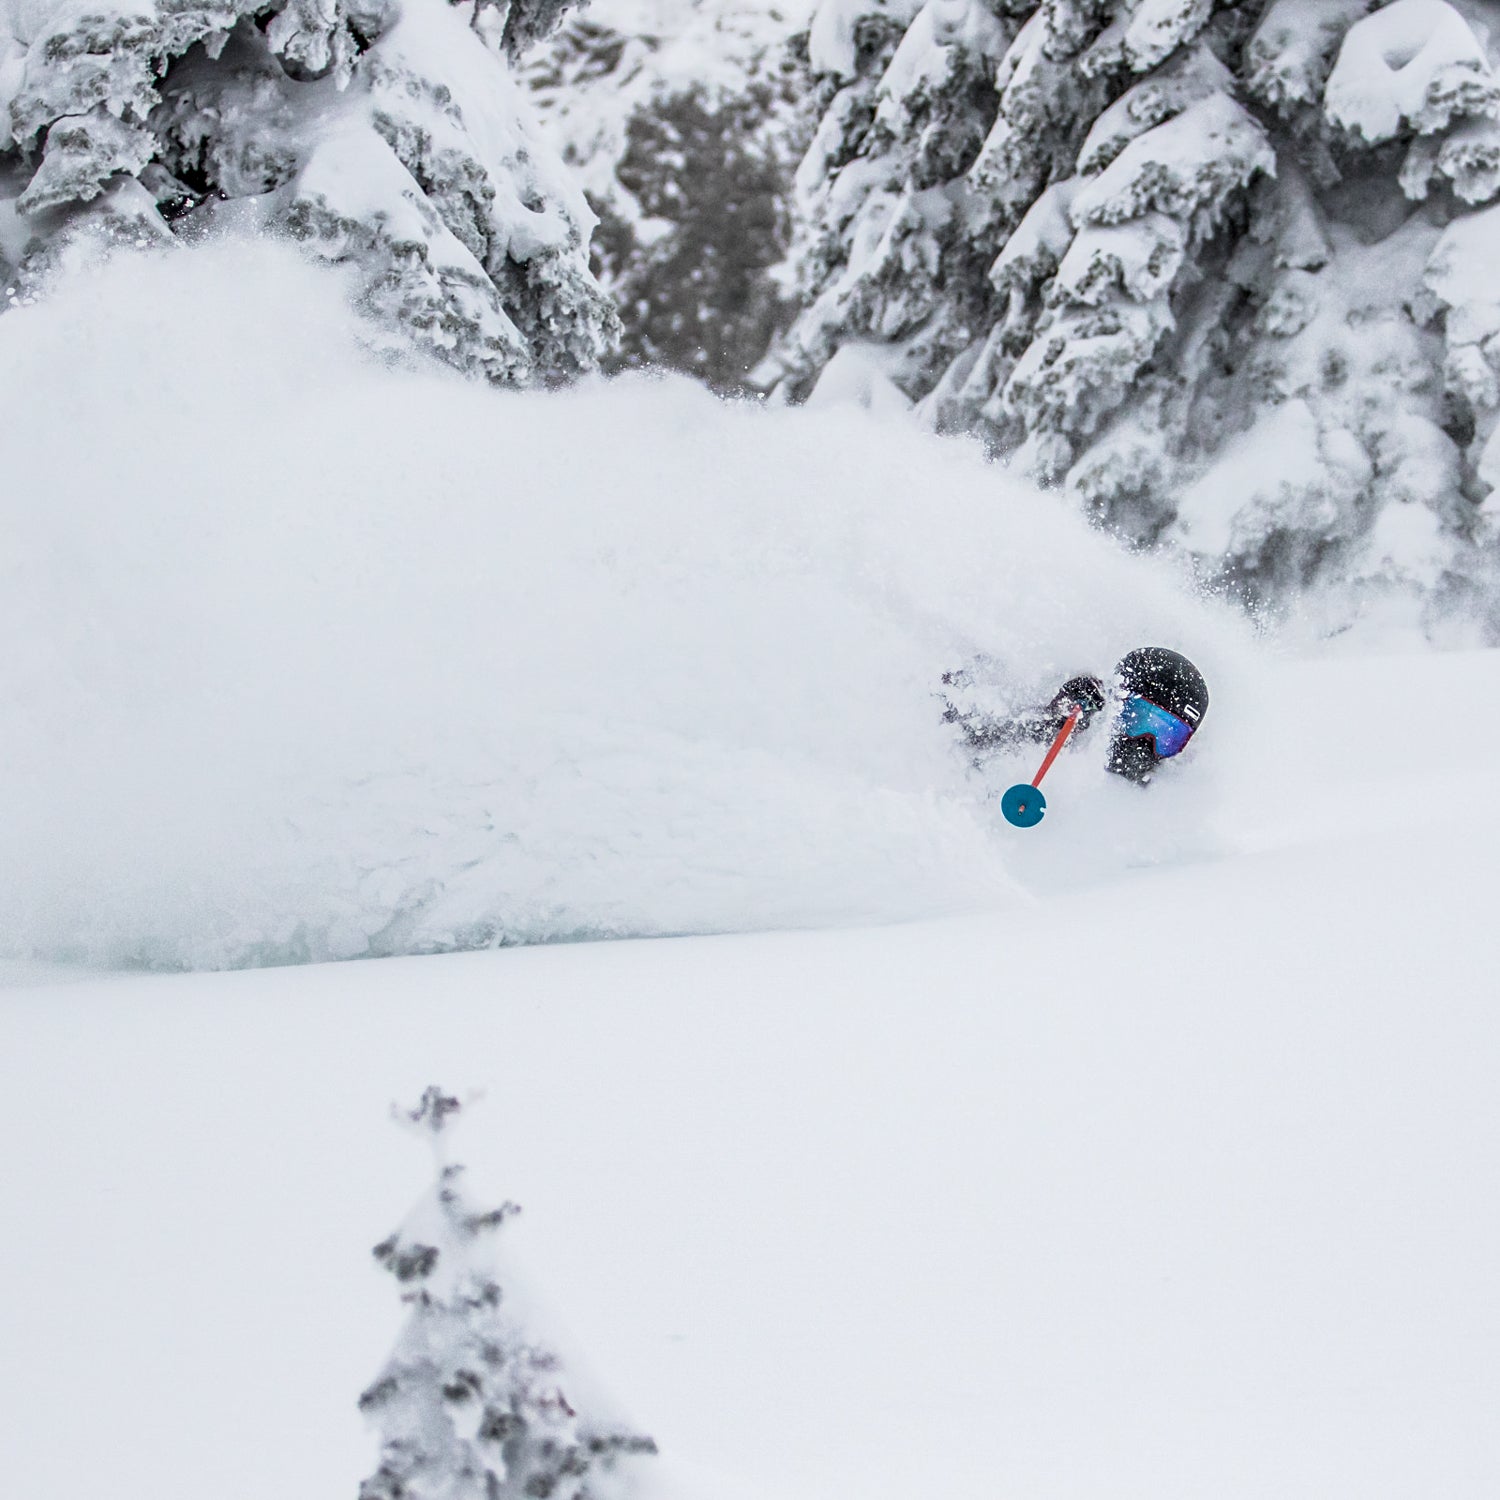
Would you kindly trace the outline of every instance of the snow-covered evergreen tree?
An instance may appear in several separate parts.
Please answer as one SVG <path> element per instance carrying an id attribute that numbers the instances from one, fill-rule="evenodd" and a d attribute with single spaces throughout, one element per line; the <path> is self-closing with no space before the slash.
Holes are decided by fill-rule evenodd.
<path id="1" fill-rule="evenodd" d="M 1361 608 L 1383 598 L 1465 604 L 1494 571 L 1499 299 L 1486 272 L 1500 250 L 1500 85 L 1500 5 L 1488 0 L 946 0 L 823 0 L 810 27 L 811 58 L 827 100 L 818 134 L 799 172 L 797 265 L 805 305 L 766 379 L 795 400 L 857 354 L 941 430 L 972 431 L 1044 481 L 1064 485 L 1106 523 L 1138 542 L 1180 544 L 1252 599 L 1276 598 L 1319 578 L 1352 585 Z"/>
<path id="2" fill-rule="evenodd" d="M 256 0 L 195 0 L 163 7 L 148 0 L 105 0 L 83 7 L 60 0 L 3 0 L 0 21 L 0 267 L 10 301 L 27 300 L 56 270 L 113 244 L 150 245 L 223 227 L 286 232 L 327 260 L 355 267 L 359 297 L 378 322 L 465 370 L 505 383 L 558 379 L 595 365 L 615 334 L 614 312 L 587 268 L 587 239 L 594 219 L 563 166 L 536 131 L 510 66 L 521 50 L 556 26 L 569 0 Z"/>
<path id="3" fill-rule="evenodd" d="M 396 1280 L 410 1315 L 387 1365 L 360 1398 L 360 1407 L 382 1436 L 379 1468 L 361 1485 L 360 1500 L 587 1500 L 621 1455 L 655 1453 L 652 1440 L 575 1410 L 564 1388 L 564 1374 L 556 1357 L 530 1339 L 509 1315 L 487 1241 L 519 1210 L 511 1203 L 480 1211 L 465 1197 L 462 1166 L 443 1163 L 441 1143 L 461 1103 L 432 1086 L 405 1119 L 438 1147 L 438 1179 L 397 1231 L 374 1248 L 375 1258 Z"/>
<path id="4" fill-rule="evenodd" d="M 618 365 L 666 365 L 696 375 L 721 390 L 737 390 L 793 314 L 791 299 L 776 273 L 789 248 L 791 178 L 812 124 L 805 53 L 790 46 L 799 23 L 805 24 L 809 0 L 596 0 L 568 18 L 555 44 L 532 55 L 526 70 L 546 130 L 580 177 L 601 224 L 593 243 L 599 279 L 618 300 L 625 328 Z"/>

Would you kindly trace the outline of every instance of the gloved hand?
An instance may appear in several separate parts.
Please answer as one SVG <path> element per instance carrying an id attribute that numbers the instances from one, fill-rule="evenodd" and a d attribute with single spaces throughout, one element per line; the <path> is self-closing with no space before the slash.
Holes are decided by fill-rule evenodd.
<path id="1" fill-rule="evenodd" d="M 1086 729 L 1093 718 L 1106 709 L 1107 701 L 1104 687 L 1101 681 L 1089 675 L 1078 675 L 1064 683 L 1049 705 L 1049 710 L 1065 718 L 1076 705 L 1082 710 L 1075 733 Z"/>

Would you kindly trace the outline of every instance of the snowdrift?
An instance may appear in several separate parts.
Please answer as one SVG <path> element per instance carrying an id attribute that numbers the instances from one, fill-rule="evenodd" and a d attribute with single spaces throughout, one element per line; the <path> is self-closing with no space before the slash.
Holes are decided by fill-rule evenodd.
<path id="1" fill-rule="evenodd" d="M 1016 898 L 1035 880 L 941 717 L 940 673 L 982 651 L 999 662 L 1018 701 L 1147 640 L 1185 646 L 1206 666 L 1226 731 L 1234 711 L 1224 684 L 1252 678 L 1236 630 L 1160 564 L 1124 554 L 1053 499 L 1008 480 L 969 449 L 845 407 L 803 412 L 721 404 L 686 382 L 633 380 L 538 396 L 502 395 L 439 373 L 377 365 L 325 273 L 272 246 L 219 245 L 116 264 L 0 324 L 0 391 L 12 435 L 0 554 L 0 938 L 5 954 L 158 966 L 232 966 L 523 942 L 889 920 Z M 1130 845 L 1138 810 L 1081 754 L 1053 774 L 1090 812 L 1087 846 Z M 1201 830 L 1218 794 L 1203 756 L 1187 822 Z"/>

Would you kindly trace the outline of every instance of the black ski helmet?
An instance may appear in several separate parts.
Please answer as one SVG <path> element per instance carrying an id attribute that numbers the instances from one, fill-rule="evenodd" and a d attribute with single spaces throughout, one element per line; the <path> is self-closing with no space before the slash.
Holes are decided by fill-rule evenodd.
<path id="1" fill-rule="evenodd" d="M 1116 674 L 1122 689 L 1128 694 L 1135 694 L 1176 716 L 1196 731 L 1207 711 L 1209 699 L 1206 683 L 1199 669 L 1184 656 L 1166 647 L 1142 647 L 1129 653 L 1117 665 Z"/>
<path id="2" fill-rule="evenodd" d="M 1123 693 L 1137 695 L 1172 714 L 1196 730 L 1206 713 L 1209 699 L 1206 684 L 1200 671 L 1183 655 L 1163 647 L 1143 647 L 1129 653 L 1117 664 L 1116 678 Z M 1110 748 L 1107 769 L 1141 785 L 1149 781 L 1161 759 L 1150 736 L 1127 737 L 1117 730 Z"/>

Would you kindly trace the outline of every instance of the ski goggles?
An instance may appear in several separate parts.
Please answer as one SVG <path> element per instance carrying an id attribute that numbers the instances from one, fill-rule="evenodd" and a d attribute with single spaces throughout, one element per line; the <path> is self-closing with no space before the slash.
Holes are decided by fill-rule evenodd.
<path id="1" fill-rule="evenodd" d="M 1181 752 L 1193 734 L 1193 728 L 1176 716 L 1140 696 L 1132 694 L 1125 699 L 1120 714 L 1120 732 L 1127 738 L 1150 736 L 1154 739 L 1157 755 L 1161 758 L 1169 758 Z"/>

